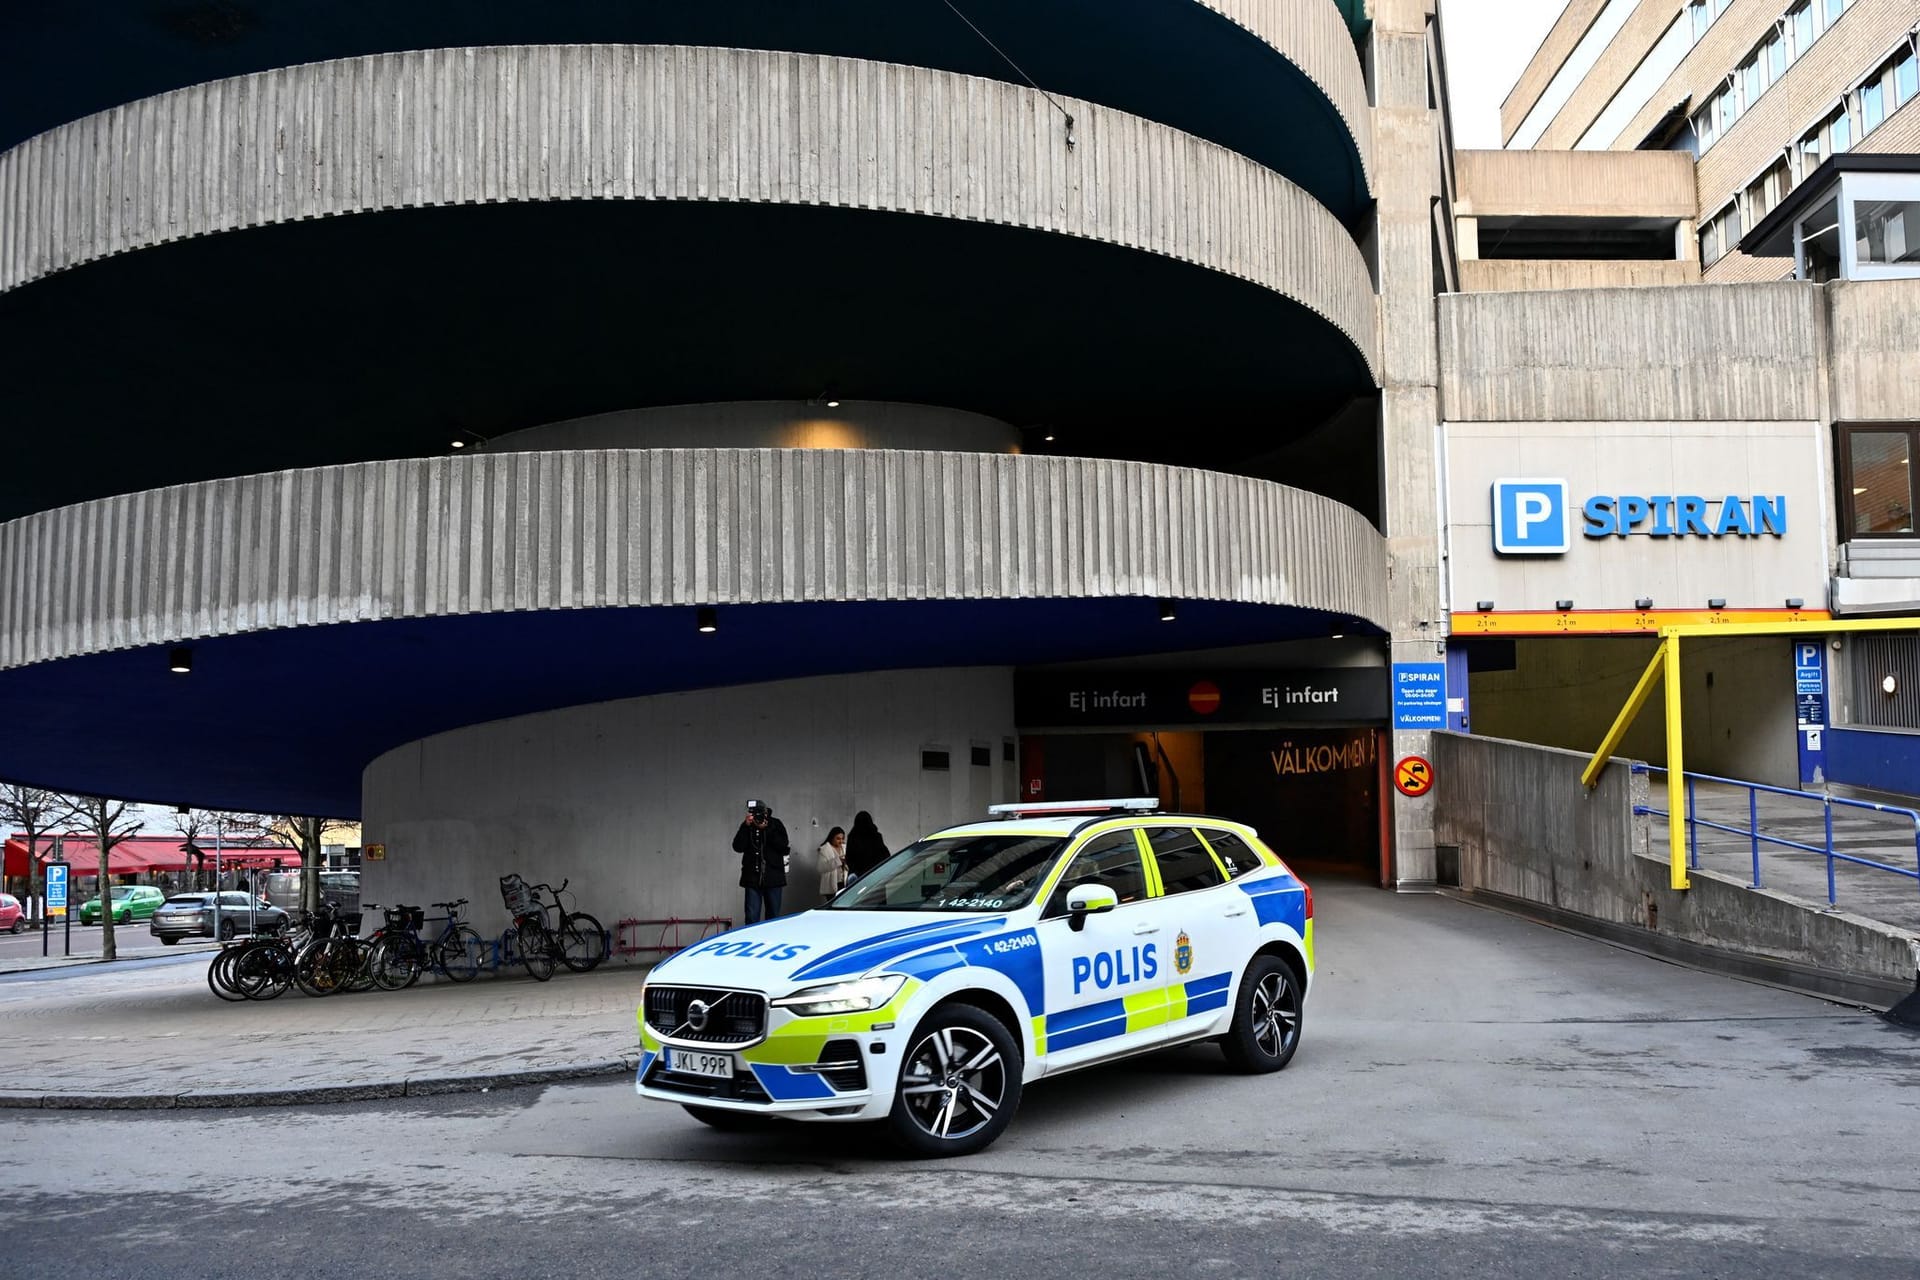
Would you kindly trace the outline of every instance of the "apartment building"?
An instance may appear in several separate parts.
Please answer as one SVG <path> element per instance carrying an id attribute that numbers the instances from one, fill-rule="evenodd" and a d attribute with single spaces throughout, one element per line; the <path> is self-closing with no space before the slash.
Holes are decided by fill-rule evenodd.
<path id="1" fill-rule="evenodd" d="M 1832 162 L 1845 155 L 1902 155 L 1920 149 L 1920 0 L 1571 0 L 1501 108 L 1502 137 L 1507 148 L 1552 151 L 1682 151 L 1695 157 L 1697 249 L 1679 256 L 1697 257 L 1706 283 L 1781 279 L 1797 272 L 1792 241 L 1752 234 L 1792 193 L 1811 181 L 1821 187 L 1844 166 Z M 1875 267 L 1920 273 L 1920 234 L 1907 236 L 1908 208 L 1920 212 L 1920 192 L 1893 177 L 1872 182 L 1871 200 L 1902 206 L 1881 210 L 1863 262 L 1870 278 Z M 1839 277 L 1838 237 L 1832 251 L 1801 265 L 1807 279 Z"/>

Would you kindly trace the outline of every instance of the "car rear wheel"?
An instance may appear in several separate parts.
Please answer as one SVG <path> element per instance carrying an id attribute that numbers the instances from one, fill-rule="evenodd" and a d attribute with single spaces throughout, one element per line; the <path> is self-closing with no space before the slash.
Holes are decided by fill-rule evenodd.
<path id="1" fill-rule="evenodd" d="M 225 919 L 219 924 L 218 936 L 221 941 L 229 941 L 237 935 L 237 923 L 230 919 Z"/>
<path id="2" fill-rule="evenodd" d="M 25 926 L 24 918 L 16 917 L 9 928 L 9 932 L 15 935 L 24 932 Z"/>
<path id="3" fill-rule="evenodd" d="M 169 946 L 177 944 L 179 940 L 176 936 L 160 935 L 159 939 L 162 944 Z"/>
<path id="4" fill-rule="evenodd" d="M 999 1020 L 971 1005 L 955 1004 L 937 1008 L 915 1030 L 903 1062 L 900 1079 L 887 1124 L 893 1140 L 912 1154 L 929 1157 L 958 1156 L 983 1150 L 1000 1136 L 1016 1112 L 1022 1092 L 1022 1060 L 1020 1048 Z"/>
<path id="5" fill-rule="evenodd" d="M 1302 1025 L 1302 994 L 1299 980 L 1291 966 L 1273 955 L 1256 956 L 1242 977 L 1232 1025 L 1221 1043 L 1229 1063 L 1238 1070 L 1253 1073 L 1277 1072 L 1288 1064 L 1298 1047 Z"/>

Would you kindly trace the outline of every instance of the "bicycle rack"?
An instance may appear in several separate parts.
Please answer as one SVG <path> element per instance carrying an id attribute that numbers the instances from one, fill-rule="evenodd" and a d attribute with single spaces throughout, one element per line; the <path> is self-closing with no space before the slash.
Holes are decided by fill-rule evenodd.
<path id="1" fill-rule="evenodd" d="M 624 918 L 616 922 L 610 955 L 621 956 L 648 954 L 666 955 L 674 953 L 686 946 L 732 928 L 731 918 L 710 916 L 706 917 L 673 917 L 649 919 Z M 640 930 L 659 927 L 658 941 L 650 944 L 639 941 Z M 688 926 L 699 926 L 700 931 L 694 938 L 682 940 L 681 929 Z"/>

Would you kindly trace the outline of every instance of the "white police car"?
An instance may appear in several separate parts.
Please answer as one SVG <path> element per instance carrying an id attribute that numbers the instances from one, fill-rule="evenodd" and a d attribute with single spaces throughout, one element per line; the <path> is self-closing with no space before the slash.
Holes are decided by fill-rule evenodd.
<path id="1" fill-rule="evenodd" d="M 813 1120 L 885 1120 L 900 1143 L 920 1155 L 957 1155 L 984 1149 L 1007 1127 L 1026 1082 L 1145 1051 L 1211 1038 L 1243 1071 L 1266 1072 L 1284 1068 L 1297 1048 L 1314 963 L 1311 891 L 1246 826 L 1207 817 L 1158 813 L 1151 800 L 994 807 L 998 820 L 952 828 L 910 845 L 818 909 L 735 930 L 680 951 L 653 969 L 642 992 L 637 1090 L 643 1097 L 680 1103 L 697 1118 L 721 1128 L 761 1114 Z"/>

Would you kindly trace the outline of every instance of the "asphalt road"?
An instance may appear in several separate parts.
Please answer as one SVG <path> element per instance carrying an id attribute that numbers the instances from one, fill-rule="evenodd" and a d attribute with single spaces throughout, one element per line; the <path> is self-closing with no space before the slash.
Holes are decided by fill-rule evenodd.
<path id="1" fill-rule="evenodd" d="M 142 920 L 116 927 L 116 947 L 120 955 L 173 952 L 194 944 L 186 941 L 168 948 L 152 935 L 148 921 Z M 18 935 L 0 932 L 0 968 L 5 968 L 8 961 L 41 958 L 42 940 L 39 930 L 29 930 Z M 75 920 L 71 932 L 71 951 L 74 956 L 96 955 L 101 951 L 103 930 L 100 925 L 82 926 Z M 48 955 L 56 959 L 63 955 L 68 944 L 65 928 L 56 923 L 48 940 Z"/>
<path id="2" fill-rule="evenodd" d="M 0 1112 L 0 1187 L 6 1188 L 8 1270 L 37 1277 L 330 1275 L 807 1277 L 1146 1276 L 1721 1276 L 1749 1280 L 1915 1276 L 1920 1249 L 1920 1183 L 1911 1145 L 1920 1128 L 1920 1039 L 1851 1009 L 1678 968 L 1455 902 L 1329 891 L 1320 975 L 1300 1056 L 1278 1077 L 1236 1077 L 1208 1046 L 1181 1050 L 1033 1086 L 1009 1134 L 982 1156 L 934 1164 L 901 1163 L 870 1131 L 792 1124 L 753 1134 L 718 1134 L 616 1082 L 324 1108 L 152 1113 Z"/>

